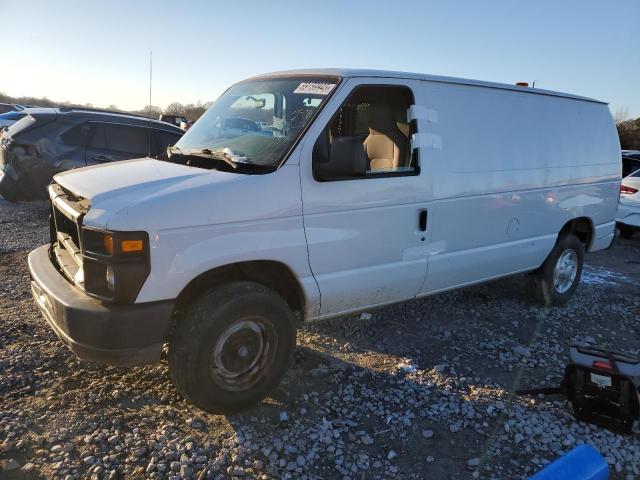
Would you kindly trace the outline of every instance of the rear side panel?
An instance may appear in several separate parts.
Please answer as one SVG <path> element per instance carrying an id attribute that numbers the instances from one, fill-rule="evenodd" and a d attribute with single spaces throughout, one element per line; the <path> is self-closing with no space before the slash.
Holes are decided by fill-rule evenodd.
<path id="1" fill-rule="evenodd" d="M 429 176 L 434 198 L 429 214 L 431 237 L 428 279 L 422 293 L 428 293 L 537 268 L 550 252 L 563 225 L 574 218 L 587 217 L 595 227 L 593 249 L 606 247 L 612 238 L 621 172 L 619 141 L 613 120 L 606 105 L 593 102 L 509 90 L 441 83 L 425 82 L 417 101 L 438 112 L 438 123 L 421 122 L 422 131 L 440 136 L 441 144 L 436 148 L 421 148 L 421 161 Z"/>
<path id="2" fill-rule="evenodd" d="M 615 125 L 607 106 L 599 103 L 497 89 L 425 82 L 422 102 L 440 113 L 438 123 L 424 125 L 427 130 L 434 131 L 442 137 L 442 149 L 428 149 L 425 156 L 431 170 L 438 179 L 434 186 L 434 195 L 436 199 L 607 182 L 619 183 L 621 174 L 620 147 Z M 613 220 L 612 210 L 598 212 L 603 222 Z"/>

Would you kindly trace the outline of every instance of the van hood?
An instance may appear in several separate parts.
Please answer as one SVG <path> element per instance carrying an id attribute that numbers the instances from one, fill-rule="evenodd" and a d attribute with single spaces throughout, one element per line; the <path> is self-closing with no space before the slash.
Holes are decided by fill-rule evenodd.
<path id="1" fill-rule="evenodd" d="M 166 197 L 187 190 L 196 190 L 205 186 L 210 188 L 216 185 L 239 182 L 251 176 L 192 167 L 148 158 L 143 158 L 75 169 L 58 174 L 54 177 L 54 181 L 75 195 L 90 200 L 91 207 L 84 219 L 84 224 L 104 228 L 115 215 L 129 207 L 161 197 Z"/>
<path id="2" fill-rule="evenodd" d="M 53 179 L 63 187 L 78 196 L 92 200 L 106 193 L 130 189 L 132 187 L 139 189 L 151 183 L 155 185 L 171 183 L 183 179 L 204 174 L 208 171 L 178 164 L 146 158 L 122 161 L 70 170 L 56 175 Z"/>

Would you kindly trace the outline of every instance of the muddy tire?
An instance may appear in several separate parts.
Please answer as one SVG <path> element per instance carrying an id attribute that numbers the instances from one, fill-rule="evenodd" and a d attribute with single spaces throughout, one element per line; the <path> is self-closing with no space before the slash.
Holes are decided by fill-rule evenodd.
<path id="1" fill-rule="evenodd" d="M 532 272 L 530 279 L 531 283 L 530 287 L 533 300 L 545 306 L 561 306 L 566 304 L 573 294 L 579 283 L 583 267 L 584 255 L 584 246 L 577 237 L 571 234 L 566 234 L 559 238 L 554 248 L 545 261 L 536 271 Z"/>
<path id="2" fill-rule="evenodd" d="M 263 399 L 281 380 L 287 369 L 296 344 L 295 319 L 288 305 L 277 293 L 262 285 L 250 282 L 234 282 L 217 288 L 199 297 L 177 323 L 169 343 L 169 366 L 172 379 L 177 389 L 187 400 L 205 411 L 213 413 L 235 413 Z"/>
<path id="3" fill-rule="evenodd" d="M 13 202 L 16 202 L 25 199 L 25 193 L 21 187 L 15 182 L 12 179 L 5 176 L 6 177 L 2 179 L 2 183 L 0 185 L 0 196 L 6 200 Z"/>

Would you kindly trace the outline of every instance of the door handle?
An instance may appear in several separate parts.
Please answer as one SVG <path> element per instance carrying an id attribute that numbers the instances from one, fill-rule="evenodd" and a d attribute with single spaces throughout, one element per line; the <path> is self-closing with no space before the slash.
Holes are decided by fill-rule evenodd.
<path id="1" fill-rule="evenodd" d="M 428 215 L 427 210 L 421 210 L 419 214 L 419 227 L 421 231 L 426 231 L 427 227 L 427 225 Z"/>
<path id="2" fill-rule="evenodd" d="M 106 156 L 102 155 L 99 155 L 92 157 L 93 158 L 91 159 L 97 162 L 105 162 L 111 160 Z"/>

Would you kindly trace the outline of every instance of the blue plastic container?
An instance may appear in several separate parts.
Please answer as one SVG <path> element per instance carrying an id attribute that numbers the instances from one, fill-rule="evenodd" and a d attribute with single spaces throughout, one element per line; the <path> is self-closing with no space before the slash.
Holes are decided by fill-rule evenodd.
<path id="1" fill-rule="evenodd" d="M 541 471 L 530 478 L 530 480 L 607 480 L 609 477 L 609 468 L 607 462 L 597 450 L 589 445 L 584 444 L 575 448 L 547 466 Z"/>

